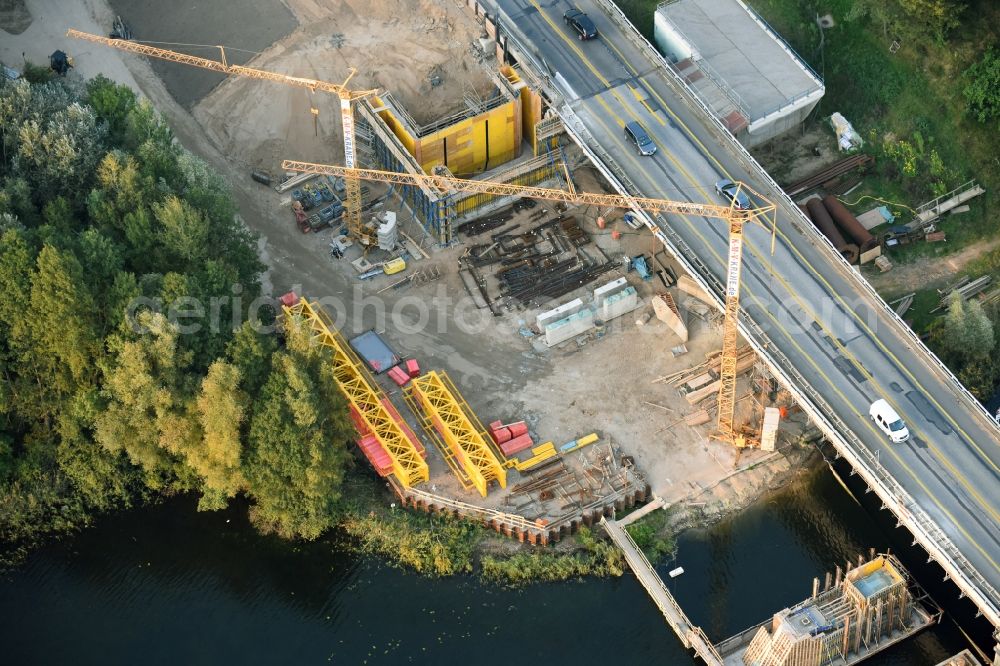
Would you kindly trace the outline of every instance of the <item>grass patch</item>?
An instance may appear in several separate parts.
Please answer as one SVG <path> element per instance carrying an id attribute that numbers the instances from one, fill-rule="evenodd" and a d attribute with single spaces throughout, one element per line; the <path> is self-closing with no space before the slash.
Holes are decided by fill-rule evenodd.
<path id="1" fill-rule="evenodd" d="M 672 556 L 676 551 L 676 543 L 672 535 L 668 533 L 667 523 L 668 519 L 668 511 L 664 509 L 653 511 L 625 528 L 636 544 L 653 564 L 668 556 Z"/>
<path id="2" fill-rule="evenodd" d="M 541 550 L 520 553 L 507 557 L 483 556 L 481 563 L 480 577 L 485 581 L 511 586 L 520 586 L 535 582 L 551 582 L 575 579 L 585 576 L 621 576 L 624 572 L 624 558 L 619 549 L 609 542 L 596 539 L 588 528 L 581 527 L 575 539 L 582 548 L 576 553 L 558 553 L 551 550 Z"/>
<path id="3" fill-rule="evenodd" d="M 445 576 L 469 572 L 473 570 L 475 548 L 482 535 L 481 529 L 466 521 L 451 518 L 433 517 L 398 508 L 349 514 L 341 523 L 342 528 L 352 539 L 355 552 L 371 555 L 379 555 L 396 564 L 410 568 L 421 574 L 436 576 Z"/>
<path id="4" fill-rule="evenodd" d="M 640 33 L 648 39 L 651 43 L 655 44 L 654 35 L 654 16 L 659 0 L 616 0 L 616 4 L 635 26 Z"/>

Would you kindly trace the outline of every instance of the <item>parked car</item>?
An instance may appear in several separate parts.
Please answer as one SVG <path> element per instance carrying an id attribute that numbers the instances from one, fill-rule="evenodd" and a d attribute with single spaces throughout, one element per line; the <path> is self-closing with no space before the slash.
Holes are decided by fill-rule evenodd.
<path id="1" fill-rule="evenodd" d="M 736 208 L 742 210 L 747 210 L 751 208 L 751 202 L 748 196 L 740 190 L 738 186 L 732 181 L 727 179 L 719 180 L 715 185 L 715 188 L 717 193 L 724 198 Z"/>
<path id="2" fill-rule="evenodd" d="M 563 17 L 566 24 L 573 28 L 580 40 L 589 40 L 598 37 L 598 31 L 596 25 L 588 15 L 577 8 L 573 7 L 565 12 Z"/>
<path id="3" fill-rule="evenodd" d="M 886 400 L 880 399 L 871 404 L 869 411 L 869 416 L 882 431 L 887 435 L 893 443 L 902 443 L 908 440 L 910 435 L 906 426 L 901 418 L 889 404 Z"/>
<path id="4" fill-rule="evenodd" d="M 646 156 L 650 156 L 656 153 L 657 147 L 645 130 L 637 121 L 630 121 L 625 124 L 624 130 L 626 137 L 635 145 L 640 155 Z"/>

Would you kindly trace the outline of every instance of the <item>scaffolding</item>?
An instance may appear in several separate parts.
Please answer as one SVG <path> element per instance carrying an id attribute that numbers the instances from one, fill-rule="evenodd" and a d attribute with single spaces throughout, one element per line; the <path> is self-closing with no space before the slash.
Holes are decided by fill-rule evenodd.
<path id="1" fill-rule="evenodd" d="M 854 664 L 934 620 L 911 596 L 905 572 L 900 563 L 891 555 L 881 555 L 853 566 L 837 567 L 834 577 L 827 573 L 824 590 L 820 592 L 819 580 L 815 580 L 812 598 L 776 614 L 771 622 L 758 627 L 741 658 L 741 663 L 746 666 L 829 666 L 835 664 Z M 725 646 L 729 640 L 718 644 L 724 655 L 728 652 Z"/>
<path id="2" fill-rule="evenodd" d="M 360 418 L 366 428 L 359 427 L 359 435 L 373 434 L 391 459 L 392 473 L 404 487 L 410 488 L 429 479 L 429 468 L 421 453 L 423 448 L 407 430 L 399 415 L 386 406 L 388 401 L 324 311 L 305 299 L 291 294 L 283 298 L 283 307 L 286 323 L 297 318 L 308 327 L 314 340 L 331 351 L 333 370 L 339 389 L 348 402 L 352 415 Z"/>
<path id="3" fill-rule="evenodd" d="M 476 488 L 483 497 L 487 497 L 489 482 L 496 480 L 502 488 L 506 488 L 506 472 L 503 461 L 486 441 L 481 424 L 477 427 L 478 422 L 446 374 L 430 371 L 412 381 L 407 391 L 409 399 L 416 403 L 429 420 L 448 450 L 442 452 L 446 458 L 456 461 L 450 465 L 455 469 L 459 466 L 464 473 L 463 486 L 466 481 Z"/>

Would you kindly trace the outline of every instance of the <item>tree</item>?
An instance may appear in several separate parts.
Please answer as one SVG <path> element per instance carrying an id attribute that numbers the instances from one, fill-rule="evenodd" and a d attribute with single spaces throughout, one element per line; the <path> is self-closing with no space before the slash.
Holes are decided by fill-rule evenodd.
<path id="1" fill-rule="evenodd" d="M 948 32 L 959 25 L 966 6 L 965 2 L 961 0 L 897 0 L 900 6 L 906 14 L 909 20 L 939 39 L 943 39 Z"/>
<path id="2" fill-rule="evenodd" d="M 856 20 L 867 16 L 881 24 L 883 35 L 888 36 L 889 28 L 898 25 L 902 16 L 901 9 L 897 3 L 892 0 L 856 0 L 846 15 L 847 20 Z"/>
<path id="3" fill-rule="evenodd" d="M 184 262 L 184 266 L 193 267 L 200 263 L 207 249 L 206 245 L 209 229 L 205 216 L 199 211 L 172 194 L 161 204 L 153 205 L 154 216 L 160 227 L 160 240 L 170 253 Z"/>
<path id="4" fill-rule="evenodd" d="M 106 130 L 103 126 L 99 126 L 94 112 L 88 107 L 73 103 L 64 109 L 54 113 L 49 117 L 37 117 L 28 120 L 21 125 L 17 139 L 17 152 L 14 162 L 15 171 L 26 178 L 32 186 L 36 201 L 43 201 L 60 194 L 74 197 L 84 190 L 84 186 L 93 176 L 94 170 L 103 153 L 103 143 Z"/>
<path id="5" fill-rule="evenodd" d="M 995 345 L 993 324 L 978 301 L 966 301 L 957 293 L 953 293 L 949 301 L 948 311 L 945 317 L 943 329 L 944 337 L 942 341 L 950 352 L 964 361 L 989 355 Z"/>
<path id="6" fill-rule="evenodd" d="M 351 430 L 342 396 L 338 392 L 329 361 L 322 349 L 312 346 L 307 331 L 293 325 L 288 332 L 288 350 L 274 354 L 271 371 L 255 406 L 248 439 L 249 450 L 245 467 L 249 490 L 255 501 L 250 516 L 260 529 L 287 537 L 314 539 L 335 524 L 344 470 L 351 460 L 346 448 Z"/>
<path id="7" fill-rule="evenodd" d="M 209 369 L 208 376 L 204 379 L 197 402 L 198 415 L 203 433 L 202 445 L 188 453 L 187 461 L 203 480 L 203 495 L 199 505 L 199 510 L 211 510 L 224 508 L 228 499 L 232 497 L 246 485 L 241 469 L 242 444 L 241 429 L 247 413 L 247 396 L 239 389 L 240 373 L 236 367 L 223 361 L 216 361 Z"/>
<path id="8" fill-rule="evenodd" d="M 232 339 L 228 344 L 226 350 L 226 359 L 239 369 L 242 389 L 249 395 L 258 395 L 269 375 L 271 358 L 277 347 L 274 336 L 260 334 L 255 328 L 253 322 L 245 321 L 236 331 Z"/>
<path id="9" fill-rule="evenodd" d="M 87 82 L 86 88 L 85 101 L 95 112 L 99 118 L 108 124 L 109 130 L 109 138 L 116 143 L 120 143 L 125 137 L 129 113 L 135 108 L 137 102 L 134 91 L 127 86 L 117 84 L 102 75 L 99 75 Z"/>
<path id="10" fill-rule="evenodd" d="M 191 355 L 179 349 L 177 327 L 170 324 L 162 314 L 141 311 L 136 321 L 148 333 L 115 336 L 108 341 L 113 356 L 105 369 L 102 393 L 105 403 L 95 418 L 95 440 L 112 453 L 126 452 L 131 462 L 143 470 L 146 485 L 154 489 L 173 487 L 190 488 L 194 475 L 182 466 L 183 452 L 192 449 L 201 438 L 189 388 L 190 379 L 186 372 Z"/>
<path id="11" fill-rule="evenodd" d="M 966 84 L 963 91 L 967 101 L 967 111 L 982 124 L 1000 118 L 1000 53 L 988 47 L 980 61 L 970 66 L 963 74 L 963 79 Z"/>
<path id="12" fill-rule="evenodd" d="M 45 245 L 38 254 L 36 271 L 33 275 L 30 300 L 32 339 L 31 348 L 25 351 L 25 357 L 34 367 L 35 374 L 57 394 L 66 395 L 72 394 L 78 384 L 93 380 L 101 344 L 96 325 L 94 298 L 86 284 L 82 267 L 76 257 L 70 252 Z"/>

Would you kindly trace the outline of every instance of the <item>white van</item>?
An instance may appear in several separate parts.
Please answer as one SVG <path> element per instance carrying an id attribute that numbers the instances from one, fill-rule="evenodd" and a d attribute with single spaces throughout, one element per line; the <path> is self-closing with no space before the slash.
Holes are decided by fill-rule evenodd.
<path id="1" fill-rule="evenodd" d="M 885 399 L 880 399 L 871 404 L 869 411 L 869 416 L 883 432 L 885 432 L 893 443 L 901 443 L 907 441 L 910 435 L 902 419 L 888 403 Z"/>

